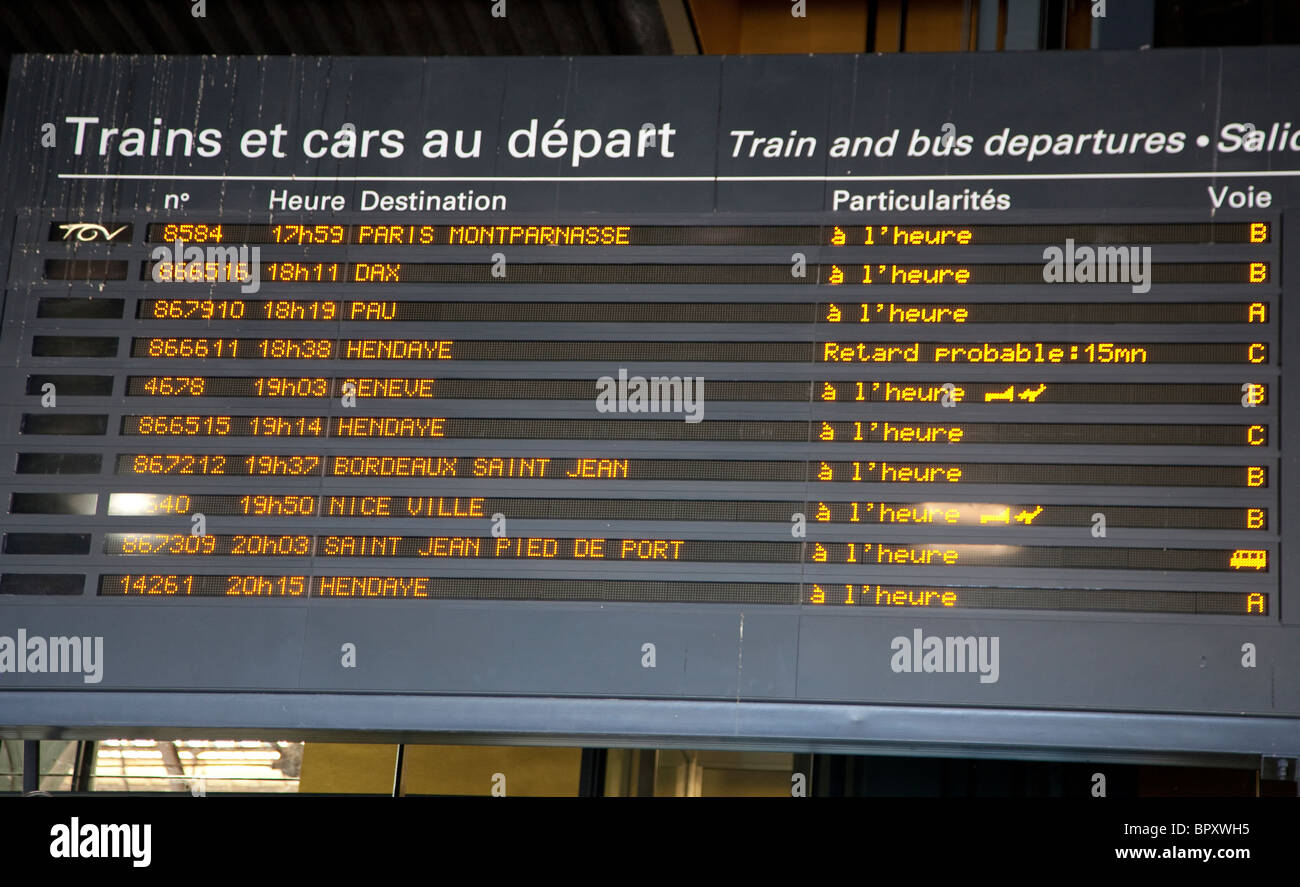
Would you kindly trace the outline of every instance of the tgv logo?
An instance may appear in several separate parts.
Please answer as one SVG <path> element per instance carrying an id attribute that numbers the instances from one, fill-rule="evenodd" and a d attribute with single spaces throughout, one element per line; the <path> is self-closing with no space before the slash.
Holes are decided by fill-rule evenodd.
<path id="1" fill-rule="evenodd" d="M 130 225 L 124 224 L 110 232 L 106 226 L 96 223 L 66 223 L 58 226 L 64 233 L 62 240 L 66 241 L 75 236 L 76 240 L 83 242 L 90 242 L 98 240 L 111 241 L 119 234 L 126 230 Z"/>

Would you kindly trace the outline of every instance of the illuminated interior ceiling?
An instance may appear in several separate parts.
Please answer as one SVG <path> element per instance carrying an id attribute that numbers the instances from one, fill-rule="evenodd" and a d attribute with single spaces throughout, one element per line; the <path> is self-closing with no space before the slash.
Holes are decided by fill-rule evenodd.
<path id="1" fill-rule="evenodd" d="M 217 54 L 378 56 L 547 55 L 621 55 L 840 52 L 927 52 L 972 49 L 1086 49 L 1096 43 L 1088 0 L 821 0 L 805 5 L 804 27 L 789 28 L 791 0 L 329 0 L 45 0 L 27 3 L 0 2 L 0 102 L 2 106 L 11 55 L 23 53 Z M 1179 46 L 1286 44 L 1300 42 L 1300 5 L 1291 0 L 1155 0 L 1150 14 L 1122 29 L 1126 45 Z M 206 15 L 197 18 L 192 11 L 201 4 Z M 500 3 L 507 14 L 493 17 Z"/>

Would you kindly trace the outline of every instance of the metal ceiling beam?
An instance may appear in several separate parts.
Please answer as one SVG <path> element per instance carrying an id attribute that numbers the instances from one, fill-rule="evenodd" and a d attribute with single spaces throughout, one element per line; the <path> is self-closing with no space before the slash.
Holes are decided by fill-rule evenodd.
<path id="1" fill-rule="evenodd" d="M 104 8 L 109 11 L 120 24 L 123 32 L 129 39 L 132 47 L 136 53 L 146 53 L 150 51 L 150 44 L 148 38 L 140 28 L 130 7 L 120 0 L 104 0 Z"/>
<path id="2" fill-rule="evenodd" d="M 692 55 L 701 53 L 698 39 L 685 0 L 658 0 L 660 12 L 667 34 L 673 55 Z"/>

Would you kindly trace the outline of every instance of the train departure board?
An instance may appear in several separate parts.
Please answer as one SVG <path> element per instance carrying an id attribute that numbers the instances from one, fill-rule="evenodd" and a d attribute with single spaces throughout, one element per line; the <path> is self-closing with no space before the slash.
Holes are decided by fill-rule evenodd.
<path id="1" fill-rule="evenodd" d="M 883 56 L 445 59 L 17 57 L 5 106 L 0 203 L 0 730 L 214 729 L 300 735 L 461 736 L 496 741 L 727 745 L 780 749 L 1000 749 L 1045 754 L 1300 754 L 1300 590 L 1293 565 L 1297 415 L 1300 315 L 1288 304 L 1300 266 L 1300 50 L 1284 49 Z"/>

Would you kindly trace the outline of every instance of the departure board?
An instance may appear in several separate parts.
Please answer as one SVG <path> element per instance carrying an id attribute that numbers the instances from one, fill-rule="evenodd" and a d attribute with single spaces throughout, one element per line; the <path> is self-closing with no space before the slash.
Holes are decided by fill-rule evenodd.
<path id="1" fill-rule="evenodd" d="M 1289 568 L 1296 414 L 1286 406 L 1300 324 L 1286 304 L 1300 241 L 1287 210 L 1300 200 L 1300 50 L 1269 49 L 1124 53 L 696 58 L 413 59 L 18 57 L 4 110 L 0 428 L 0 729 L 212 728 L 317 735 L 361 730 L 550 742 L 732 744 L 785 749 L 911 747 L 1243 755 L 1300 753 L 1300 606 Z"/>

